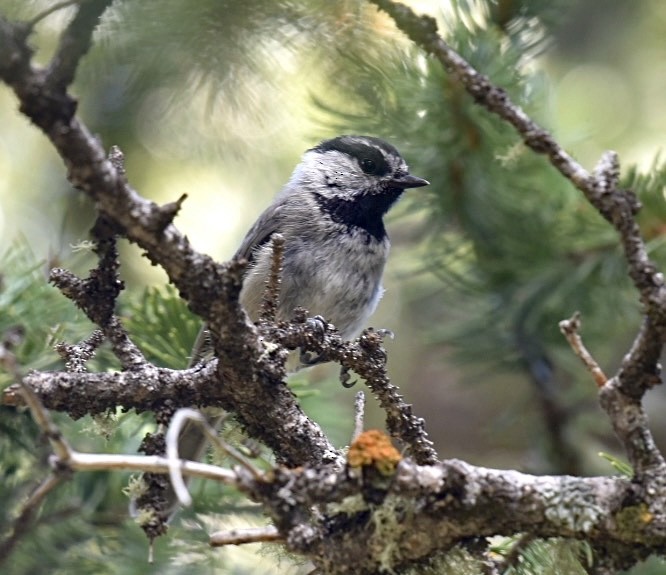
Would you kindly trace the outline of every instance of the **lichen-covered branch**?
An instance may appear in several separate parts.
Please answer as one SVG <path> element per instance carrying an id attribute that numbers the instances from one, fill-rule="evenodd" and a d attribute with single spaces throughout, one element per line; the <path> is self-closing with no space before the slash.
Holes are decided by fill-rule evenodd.
<path id="1" fill-rule="evenodd" d="M 364 469 L 362 473 L 325 469 L 277 470 L 270 485 L 248 486 L 252 497 L 262 501 L 291 550 L 313 557 L 323 573 L 377 574 L 381 568 L 397 572 L 409 565 L 450 549 L 455 543 L 475 537 L 521 532 L 537 533 L 541 537 L 561 537 L 585 539 L 594 547 L 616 548 L 636 562 L 653 552 L 652 526 L 657 519 L 649 510 L 657 500 L 621 507 L 634 496 L 630 481 L 609 477 L 590 478 L 537 476 L 472 466 L 457 460 L 446 461 L 433 466 L 420 466 L 403 459 L 392 478 L 381 477 Z M 607 558 L 599 557 L 596 562 L 600 566 Z M 320 513 L 309 514 L 314 505 Z M 292 505 L 284 506 L 285 497 Z"/>
<path id="2" fill-rule="evenodd" d="M 425 465 L 438 461 L 437 454 L 425 430 L 425 421 L 413 414 L 411 405 L 405 402 L 397 387 L 391 384 L 386 369 L 387 354 L 382 345 L 383 335 L 371 329 L 365 330 L 355 342 L 344 342 L 328 324 L 321 333 L 311 327 L 304 313 L 299 313 L 292 322 L 275 324 L 269 323 L 260 325 L 261 333 L 269 340 L 279 343 L 289 349 L 299 348 L 313 352 L 329 361 L 334 361 L 341 364 L 345 377 L 351 369 L 365 379 L 366 384 L 371 390 L 386 414 L 386 426 L 391 435 L 405 444 L 417 463 Z"/>
<path id="3" fill-rule="evenodd" d="M 639 561 L 654 551 L 663 551 L 665 526 L 663 492 L 654 491 L 637 499 L 636 485 L 627 479 L 612 477 L 531 476 L 517 472 L 476 467 L 455 459 L 424 467 L 401 457 L 380 432 L 367 432 L 350 447 L 347 466 L 323 466 L 289 469 L 278 467 L 263 475 L 246 463 L 232 470 L 211 465 L 180 460 L 174 457 L 85 454 L 71 448 L 32 395 L 29 404 L 43 428 L 60 447 L 52 459 L 53 468 L 61 473 L 107 470 L 129 470 L 165 474 L 176 472 L 230 484 L 261 505 L 273 522 L 273 527 L 237 534 L 215 534 L 210 541 L 214 545 L 265 540 L 282 541 L 291 551 L 310 558 L 322 573 L 368 575 L 383 571 L 396 572 L 450 550 L 455 544 L 479 537 L 525 532 L 544 537 L 562 537 L 586 540 L 593 548 L 605 551 L 596 557 L 598 572 L 618 554 L 623 564 Z M 177 425 L 167 435 L 178 436 Z"/>
<path id="4" fill-rule="evenodd" d="M 138 369 L 146 364 L 146 360 L 140 350 L 132 341 L 115 313 L 117 299 L 124 285 L 119 276 L 120 263 L 118 257 L 116 231 L 113 225 L 100 215 L 93 228 L 91 234 L 95 241 L 94 251 L 99 257 L 98 267 L 90 271 L 90 276 L 83 281 L 66 270 L 55 268 L 50 271 L 50 281 L 56 286 L 81 309 L 85 312 L 89 319 L 100 327 L 105 339 L 109 341 L 116 357 L 120 360 L 123 369 Z"/>
<path id="5" fill-rule="evenodd" d="M 72 345 L 61 342 L 55 345 L 55 349 L 65 362 L 66 370 L 72 373 L 82 373 L 86 372 L 86 364 L 94 355 L 97 350 L 104 340 L 104 335 L 101 330 L 94 330 L 90 336 L 85 340 L 77 344 Z"/>

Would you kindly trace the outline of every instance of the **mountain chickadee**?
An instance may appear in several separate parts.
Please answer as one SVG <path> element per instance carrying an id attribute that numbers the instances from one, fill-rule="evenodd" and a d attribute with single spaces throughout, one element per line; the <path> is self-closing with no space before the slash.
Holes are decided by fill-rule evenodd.
<path id="1" fill-rule="evenodd" d="M 409 174 L 407 165 L 396 149 L 380 139 L 364 136 L 342 136 L 323 142 L 306 152 L 286 185 L 247 233 L 236 255 L 251 261 L 241 294 L 241 302 L 252 320 L 256 320 L 272 261 L 271 234 L 281 233 L 285 240 L 278 320 L 288 320 L 297 306 L 305 307 L 312 315 L 320 315 L 335 325 L 343 339 L 348 339 L 356 336 L 375 309 L 382 294 L 381 280 L 390 245 L 382 218 L 406 189 L 428 185 L 427 181 Z"/>
<path id="2" fill-rule="evenodd" d="M 240 297 L 241 303 L 252 320 L 257 320 L 272 261 L 271 235 L 279 232 L 284 238 L 283 268 L 277 320 L 289 320 L 295 307 L 302 306 L 312 315 L 321 315 L 337 328 L 343 339 L 356 337 L 374 311 L 383 292 L 381 281 L 390 246 L 382 218 L 406 189 L 429 185 L 428 181 L 409 174 L 407 165 L 394 146 L 374 137 L 345 135 L 325 141 L 306 151 L 287 184 L 249 230 L 235 256 L 250 261 Z M 184 459 L 200 460 L 207 443 L 198 425 L 185 424 L 179 439 L 179 456 Z M 201 358 L 201 336 L 193 354 L 193 363 Z M 168 496 L 171 511 L 174 496 L 169 492 Z"/>

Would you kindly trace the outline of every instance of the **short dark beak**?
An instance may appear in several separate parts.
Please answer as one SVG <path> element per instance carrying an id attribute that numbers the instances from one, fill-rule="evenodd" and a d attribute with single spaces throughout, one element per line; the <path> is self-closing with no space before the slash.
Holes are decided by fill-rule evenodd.
<path id="1" fill-rule="evenodd" d="M 420 187 L 429 185 L 429 182 L 426 180 L 412 175 L 406 174 L 408 175 L 399 176 L 391 179 L 390 184 L 393 186 L 398 187 L 403 189 Z"/>

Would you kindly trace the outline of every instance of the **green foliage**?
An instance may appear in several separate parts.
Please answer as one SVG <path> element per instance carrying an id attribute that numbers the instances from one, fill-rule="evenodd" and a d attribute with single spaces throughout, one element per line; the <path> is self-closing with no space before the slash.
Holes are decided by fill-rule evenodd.
<path id="1" fill-rule="evenodd" d="M 583 575 L 587 572 L 586 567 L 592 567 L 592 557 L 589 545 L 585 542 L 568 539 L 536 539 L 528 544 L 525 548 L 520 550 L 518 560 L 505 571 L 503 575 L 560 575 L 564 573 L 571 575 Z M 511 537 L 499 540 L 493 547 L 493 551 L 499 555 L 505 557 L 510 554 L 519 538 Z"/>
<path id="2" fill-rule="evenodd" d="M 236 491 L 210 482 L 193 481 L 191 487 L 196 503 L 195 511 L 183 512 L 183 521 L 172 527 L 168 542 L 157 541 L 155 565 L 149 567 L 146 562 L 148 542 L 128 514 L 128 501 L 125 495 L 128 473 L 100 473 L 76 474 L 47 497 L 34 526 L 23 536 L 11 559 L 11 575 L 42 572 L 47 563 L 51 573 L 103 574 L 156 573 L 191 573 L 230 568 L 236 573 L 274 573 L 277 562 L 285 575 L 299 572 L 292 560 L 269 552 L 262 559 L 250 548 L 210 551 L 204 533 L 231 526 L 250 525 L 265 522 L 256 507 L 243 512 L 244 497 Z M 17 242 L 2 258 L 0 264 L 3 274 L 0 295 L 0 334 L 21 325 L 26 340 L 16 350 L 21 368 L 63 369 L 62 362 L 52 348 L 57 341 L 75 342 L 87 337 L 94 327 L 73 304 L 47 283 L 45 262 L 39 262 L 23 242 Z M 159 289 L 152 287 L 122 296 L 121 320 L 150 362 L 172 368 L 186 367 L 188 354 L 202 322 L 187 309 L 174 288 L 167 286 Z M 0 536 L 6 536 L 29 493 L 49 474 L 47 458 L 50 453 L 48 443 L 39 439 L 39 431 L 27 411 L 0 407 L 0 529 Z M 143 434 L 155 429 L 150 417 L 119 411 L 74 422 L 64 415 L 52 414 L 64 435 L 77 450 L 92 452 L 135 453 Z M 333 430 L 344 420 L 331 403 L 323 407 L 312 387 L 302 381 L 295 386 L 302 391 L 310 410 L 325 413 Z M 89 367 L 100 371 L 114 366 L 108 350 L 103 350 Z M 236 426 L 230 425 L 226 431 L 227 439 L 237 445 L 244 441 Z M 12 383 L 11 376 L 3 371 L 0 376 L 4 385 Z M 109 556 L 122 556 L 122 561 L 110 562 Z"/>
<path id="3" fill-rule="evenodd" d="M 635 167 L 629 168 L 623 178 L 622 185 L 635 193 L 641 201 L 643 208 L 637 217 L 642 232 L 647 242 L 651 257 L 655 258 L 662 265 L 666 260 L 666 254 L 664 238 L 666 237 L 666 202 L 664 196 L 664 190 L 666 190 L 666 163 L 657 155 L 648 173 L 642 173 Z"/>
<path id="4" fill-rule="evenodd" d="M 0 335 L 20 326 L 25 335 L 23 343 L 14 349 L 21 369 L 63 369 L 62 362 L 53 350 L 53 345 L 59 341 L 76 342 L 88 336 L 94 327 L 75 306 L 46 281 L 47 264 L 37 259 L 24 242 L 18 240 L 0 259 L 0 267 L 3 271 L 0 299 Z M 38 515 L 35 527 L 23 537 L 11 560 L 11 573 L 39 573 L 48 562 L 55 571 L 65 561 L 62 548 L 73 549 L 91 539 L 90 521 L 95 519 L 115 523 L 117 519 L 108 517 L 111 501 L 119 499 L 118 477 L 100 474 L 76 475 L 73 481 L 61 485 L 48 497 Z M 0 406 L 0 485 L 0 531 L 4 537 L 21 506 L 31 492 L 49 473 L 47 461 L 50 450 L 27 411 Z M 99 449 L 105 446 L 106 440 L 97 441 L 92 435 L 81 439 L 79 432 L 83 425 L 91 425 L 90 418 L 74 423 L 66 417 L 55 414 L 55 420 L 66 436 L 76 445 L 97 443 Z M 104 369 L 112 364 L 108 351 L 102 351 L 90 365 L 96 369 Z M 12 383 L 11 375 L 0 370 L 0 389 Z M 107 530 L 102 529 L 96 535 L 101 543 Z"/>
<path id="5" fill-rule="evenodd" d="M 2 271 L 0 291 L 0 334 L 4 334 L 14 328 L 19 328 L 24 334 L 23 342 L 16 351 L 18 359 L 21 365 L 31 369 L 53 369 L 61 362 L 53 349 L 54 344 L 65 339 L 80 339 L 86 335 L 86 330 L 92 330 L 92 324 L 55 288 L 49 285 L 47 279 L 48 268 L 46 262 L 37 259 L 25 241 L 17 240 L 0 258 L 0 267 Z M 9 374 L 0 371 L 0 390 L 12 382 Z"/>
<path id="6" fill-rule="evenodd" d="M 506 575 L 583 575 L 587 572 L 585 566 L 592 566 L 592 560 L 589 547 L 585 542 L 562 539 L 533 540 L 517 554 L 517 558 L 513 558 L 516 544 L 521 541 L 522 535 L 511 537 L 491 537 L 489 550 L 491 558 L 501 566 L 508 557 L 512 563 L 499 572 Z M 481 575 L 488 572 L 488 566 L 473 555 L 461 545 L 448 552 L 433 559 L 425 568 L 408 572 L 438 575 Z"/>
<path id="7" fill-rule="evenodd" d="M 602 458 L 608 461 L 613 468 L 622 475 L 629 478 L 633 477 L 634 472 L 632 466 L 627 462 L 611 454 L 604 452 L 600 452 L 599 455 Z"/>
<path id="8" fill-rule="evenodd" d="M 274 147 L 264 150 L 256 145 L 257 136 L 275 137 L 277 125 L 293 122 L 308 95 L 294 92 L 291 98 L 284 93 L 299 84 L 303 74 L 311 78 L 332 77 L 339 63 L 338 55 L 354 46 L 379 53 L 381 45 L 372 26 L 375 9 L 360 0 L 333 2 L 326 0 L 263 0 L 235 1 L 201 0 L 194 7 L 181 0 L 166 0 L 158 4 L 126 0 L 114 3 L 102 22 L 93 51 L 83 64 L 78 81 L 101 96 L 92 106 L 84 103 L 86 115 L 91 123 L 123 142 L 135 147 L 137 137 L 150 149 L 167 145 L 168 151 L 179 155 L 220 156 L 242 160 L 264 153 L 274 159 L 281 151 Z M 202 102 L 201 106 L 181 106 L 185 102 Z"/>
<path id="9" fill-rule="evenodd" d="M 566 346 L 556 324 L 579 309 L 586 320 L 586 338 L 598 338 L 638 321 L 635 293 L 631 289 L 614 232 L 573 187 L 549 166 L 545 159 L 528 151 L 509 127 L 473 102 L 435 60 L 422 58 L 414 51 L 396 49 L 384 55 L 380 74 L 367 60 L 349 62 L 355 73 L 367 79 L 354 94 L 363 113 L 336 113 L 334 104 L 319 103 L 337 131 L 356 130 L 378 133 L 405 145 L 413 172 L 428 178 L 433 184 L 423 192 L 406 195 L 411 209 L 421 214 L 421 233 L 425 246 L 423 270 L 433 273 L 441 281 L 435 307 L 427 306 L 423 312 L 436 339 L 454 343 L 460 359 L 478 362 L 478 357 L 514 369 L 552 353 L 549 348 Z M 527 18 L 518 19 L 504 30 L 470 13 L 471 5 L 492 7 L 490 2 L 457 2 L 453 17 L 445 19 L 447 39 L 469 62 L 508 92 L 532 117 L 541 118 L 546 89 L 544 77 L 524 66 L 526 55 L 540 45 Z M 372 84 L 381 86 L 372 93 L 362 88 Z M 656 189 L 659 185 L 651 180 L 644 185 Z M 481 13 L 490 18 L 491 9 Z M 610 307 L 615 314 L 604 313 Z"/>
<path id="10" fill-rule="evenodd" d="M 141 294 L 128 297 L 123 308 L 122 320 L 125 326 L 145 354 L 147 359 L 157 365 L 178 369 L 187 367 L 189 355 L 202 324 L 201 320 L 190 311 L 173 286 L 168 285 L 163 288 L 148 287 Z"/>

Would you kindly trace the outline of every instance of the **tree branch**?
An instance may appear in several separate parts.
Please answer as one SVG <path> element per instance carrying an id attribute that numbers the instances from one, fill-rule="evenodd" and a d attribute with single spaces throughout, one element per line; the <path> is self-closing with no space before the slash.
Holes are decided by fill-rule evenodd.
<path id="1" fill-rule="evenodd" d="M 62 342 L 56 345 L 55 348 L 58 353 L 65 362 L 66 370 L 71 373 L 86 373 L 86 364 L 94 355 L 97 350 L 104 340 L 104 334 L 99 330 L 95 330 L 87 339 L 75 345 L 69 345 Z"/>
<path id="2" fill-rule="evenodd" d="M 60 38 L 59 43 L 47 71 L 47 82 L 59 88 L 64 89 L 72 83 L 81 58 L 87 53 L 91 46 L 92 35 L 102 14 L 112 2 L 112 0 L 84 0 L 79 3 L 79 8 Z"/>
<path id="3" fill-rule="evenodd" d="M 71 183 L 94 200 L 98 211 L 130 240 L 140 246 L 152 263 L 162 266 L 192 310 L 208 322 L 217 357 L 218 379 L 211 386 L 219 390 L 219 403 L 236 414 L 238 420 L 248 433 L 268 445 L 285 464 L 294 465 L 339 462 L 339 455 L 316 424 L 306 417 L 292 394 L 276 375 L 281 372 L 260 340 L 257 331 L 237 302 L 246 266 L 243 262 L 215 263 L 212 259 L 193 250 L 188 240 L 170 223 L 176 212 L 173 205 L 161 207 L 143 198 L 127 183 L 118 150 L 113 150 L 109 160 L 100 143 L 74 115 L 75 103 L 61 83 L 44 82 L 44 71 L 31 67 L 29 52 L 19 28 L 0 20 L 0 47 L 6 47 L 6 57 L 0 61 L 0 77 L 12 87 L 21 103 L 21 109 L 48 137 L 67 165 Z M 100 404 L 99 398 L 78 408 L 70 397 L 68 412 L 76 417 Z M 166 374 L 147 366 L 143 374 L 155 383 L 157 373 Z M 61 51 L 75 59 L 82 54 L 81 48 Z M 51 381 L 67 385 L 66 374 L 56 374 Z M 285 432 L 285 421 L 291 422 L 292 433 Z M 71 70 L 71 65 L 60 64 L 64 69 Z M 170 384 L 177 385 L 177 379 L 170 378 Z M 135 403 L 126 393 L 125 398 Z"/>
<path id="4" fill-rule="evenodd" d="M 93 226 L 92 235 L 95 241 L 94 251 L 99 257 L 98 267 L 92 270 L 88 279 L 81 280 L 66 270 L 56 268 L 51 270 L 49 279 L 55 285 L 85 313 L 91 321 L 99 326 L 105 338 L 109 341 L 116 356 L 121 362 L 123 369 L 139 369 L 147 363 L 141 351 L 132 341 L 115 313 L 116 301 L 124 285 L 119 276 L 119 264 L 116 237 L 117 229 L 101 215 Z"/>
<path id="5" fill-rule="evenodd" d="M 211 534 L 209 544 L 213 547 L 217 547 L 229 545 L 237 545 L 261 542 L 270 542 L 281 541 L 282 537 L 274 526 L 267 526 L 263 527 L 242 529 L 235 529 L 227 531 L 222 531 Z"/>
<path id="6" fill-rule="evenodd" d="M 519 106 L 512 102 L 504 90 L 492 84 L 488 78 L 476 70 L 447 44 L 438 33 L 436 20 L 428 16 L 418 16 L 408 7 L 392 0 L 369 0 L 393 19 L 398 27 L 417 45 L 440 61 L 446 70 L 458 80 L 477 103 L 501 118 L 513 127 L 532 151 L 545 155 L 557 170 L 585 195 L 587 199 L 618 232 L 624 251 L 630 276 L 639 293 L 646 312 L 651 320 L 646 328 L 650 336 L 638 338 L 619 376 L 623 391 L 628 394 L 640 396 L 653 385 L 655 376 L 659 373 L 658 363 L 659 353 L 666 338 L 666 287 L 663 275 L 650 260 L 634 216 L 640 208 L 640 203 L 632 191 L 619 189 L 619 161 L 615 152 L 605 152 L 592 175 L 575 161 L 554 139 L 549 133 L 530 118 Z"/>
<path id="7" fill-rule="evenodd" d="M 559 325 L 561 331 L 569 343 L 573 351 L 581 360 L 587 369 L 591 374 L 597 386 L 602 387 L 607 383 L 608 379 L 598 364 L 586 348 L 579 333 L 581 325 L 580 315 L 577 311 L 570 319 L 561 321 Z"/>
<path id="8" fill-rule="evenodd" d="M 344 342 L 330 324 L 326 325 L 322 333 L 312 328 L 303 312 L 290 323 L 270 324 L 260 324 L 260 330 L 266 339 L 280 344 L 289 349 L 300 348 L 305 351 L 312 352 L 328 361 L 334 361 L 340 364 L 346 376 L 350 369 L 360 375 L 378 400 L 381 407 L 386 413 L 386 425 L 391 436 L 405 443 L 417 463 L 425 465 L 438 462 L 438 456 L 425 430 L 425 421 L 413 414 L 411 404 L 407 404 L 397 388 L 391 384 L 386 369 L 387 353 L 382 346 L 383 334 L 371 329 L 366 329 L 355 342 Z"/>

